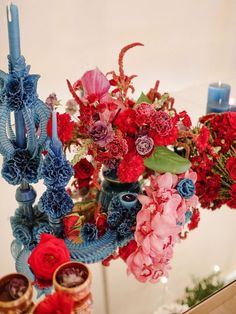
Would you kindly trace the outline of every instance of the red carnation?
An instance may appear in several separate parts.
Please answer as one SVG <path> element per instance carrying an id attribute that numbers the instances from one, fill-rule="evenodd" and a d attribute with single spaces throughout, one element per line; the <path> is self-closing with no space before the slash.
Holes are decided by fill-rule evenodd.
<path id="1" fill-rule="evenodd" d="M 57 313 L 64 314 L 71 314 L 74 306 L 74 302 L 71 296 L 61 291 L 57 291 L 59 292 L 55 292 L 51 295 L 48 295 L 39 303 L 34 311 L 35 314 L 53 314 Z"/>
<path id="2" fill-rule="evenodd" d="M 196 141 L 197 148 L 201 151 L 206 149 L 210 137 L 210 133 L 209 129 L 204 126 L 200 129 L 200 133 L 197 138 Z"/>
<path id="3" fill-rule="evenodd" d="M 120 162 L 117 173 L 118 177 L 121 182 L 133 182 L 137 181 L 140 175 L 144 172 L 145 168 L 143 160 L 141 156 L 131 153 L 129 153 L 123 157 L 125 158 Z"/>
<path id="4" fill-rule="evenodd" d="M 136 113 L 134 109 L 129 108 L 125 110 L 119 113 L 119 114 L 115 121 L 115 124 L 123 133 L 134 134 L 137 132 L 137 126 L 135 122 L 136 117 Z"/>
<path id="5" fill-rule="evenodd" d="M 159 109 L 153 117 L 150 125 L 153 130 L 149 131 L 149 136 L 154 140 L 154 144 L 164 146 L 169 145 L 174 143 L 177 138 L 178 134 L 178 130 L 176 126 L 176 121 L 175 119 L 170 117 L 167 113 Z"/>
<path id="6" fill-rule="evenodd" d="M 231 208 L 232 208 L 236 209 L 236 184 L 234 184 L 231 186 L 230 195 L 231 196 L 229 200 L 226 204 Z"/>
<path id="7" fill-rule="evenodd" d="M 106 147 L 106 148 L 109 152 L 111 156 L 117 159 L 123 157 L 126 153 L 127 155 L 128 150 L 128 146 L 126 140 L 121 138 L 115 137 Z"/>
<path id="8" fill-rule="evenodd" d="M 57 111 L 57 124 L 58 136 L 62 143 L 63 144 L 71 140 L 73 136 L 73 131 L 75 123 L 72 121 L 71 120 L 71 116 L 67 113 L 59 114 Z M 49 137 L 52 137 L 52 114 L 47 125 L 47 133 Z"/>
<path id="9" fill-rule="evenodd" d="M 226 163 L 226 168 L 228 171 L 230 175 L 233 180 L 236 180 L 236 157 L 229 157 Z"/>
<path id="10" fill-rule="evenodd" d="M 179 116 L 182 120 L 183 125 L 188 128 L 190 128 L 192 125 L 191 119 L 190 118 L 186 111 L 183 111 L 179 113 Z"/>

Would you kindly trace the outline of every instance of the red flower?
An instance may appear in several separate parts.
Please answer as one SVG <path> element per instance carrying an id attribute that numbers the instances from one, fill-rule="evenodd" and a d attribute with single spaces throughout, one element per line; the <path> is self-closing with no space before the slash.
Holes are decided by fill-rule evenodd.
<path id="1" fill-rule="evenodd" d="M 54 271 L 62 264 L 66 262 L 70 261 L 70 254 L 65 244 L 64 240 L 56 238 L 55 236 L 43 233 L 41 236 L 39 244 L 34 248 L 28 260 L 28 263 L 36 278 L 37 282 L 41 287 L 45 287 L 51 285 L 51 283 Z"/>
<path id="2" fill-rule="evenodd" d="M 135 240 L 131 240 L 127 245 L 119 248 L 119 256 L 126 262 L 127 259 L 131 253 L 135 252 L 136 248 L 137 248 L 137 244 Z"/>
<path id="3" fill-rule="evenodd" d="M 196 141 L 197 148 L 201 151 L 201 150 L 205 150 L 208 144 L 209 139 L 210 137 L 210 133 L 209 129 L 204 126 L 200 129 L 200 133 L 197 138 Z"/>
<path id="4" fill-rule="evenodd" d="M 93 165 L 85 158 L 82 158 L 79 162 L 74 165 L 74 177 L 77 179 L 82 180 L 90 178 L 93 175 L 94 169 Z"/>
<path id="5" fill-rule="evenodd" d="M 79 239 L 80 231 L 80 230 L 84 221 L 85 217 L 80 215 L 77 213 L 73 213 L 63 218 L 64 228 L 64 232 L 66 237 L 70 240 L 74 242 L 79 243 L 80 237 Z"/>
<path id="6" fill-rule="evenodd" d="M 190 118 L 186 111 L 183 111 L 179 113 L 179 116 L 182 120 L 183 125 L 188 128 L 190 128 L 192 125 L 191 119 Z"/>
<path id="7" fill-rule="evenodd" d="M 112 142 L 109 143 L 106 147 L 106 148 L 109 152 L 112 158 L 118 158 L 116 159 L 123 157 L 126 153 L 127 155 L 128 150 L 128 146 L 126 140 L 121 138 L 115 137 Z"/>
<path id="8" fill-rule="evenodd" d="M 161 110 L 158 110 L 152 120 L 150 125 L 153 130 L 149 132 L 149 136 L 154 140 L 155 145 L 159 145 L 164 146 L 169 145 L 174 143 L 177 138 L 178 134 L 178 130 L 176 126 L 176 121 L 175 119 L 170 117 L 167 113 Z"/>
<path id="9" fill-rule="evenodd" d="M 70 115 L 67 113 L 59 114 L 57 111 L 57 122 L 58 136 L 62 143 L 63 144 L 71 140 L 73 136 L 74 123 L 71 119 Z M 47 133 L 49 137 L 52 137 L 52 114 L 47 125 Z"/>
<path id="10" fill-rule="evenodd" d="M 228 171 L 230 175 L 233 180 L 236 180 L 236 157 L 229 157 L 226 163 L 226 168 Z"/>
<path id="11" fill-rule="evenodd" d="M 138 180 L 139 176 L 143 173 L 145 168 L 143 160 L 139 155 L 136 155 L 132 153 L 129 153 L 123 157 L 125 158 L 120 162 L 117 173 L 118 177 L 121 182 L 134 182 Z"/>
<path id="12" fill-rule="evenodd" d="M 234 208 L 235 210 L 236 206 L 236 184 L 233 184 L 231 187 L 230 194 L 231 198 L 229 200 L 226 204 L 231 208 Z"/>
<path id="13" fill-rule="evenodd" d="M 97 216 L 96 221 L 96 225 L 98 229 L 99 235 L 100 236 L 102 236 L 105 232 L 107 228 L 107 218 L 106 214 L 102 213 L 101 213 Z"/>
<path id="14" fill-rule="evenodd" d="M 74 306 L 74 302 L 71 296 L 61 291 L 57 291 L 50 295 L 48 295 L 39 303 L 34 311 L 35 314 L 71 314 Z"/>
<path id="15" fill-rule="evenodd" d="M 198 227 L 198 224 L 200 220 L 200 213 L 198 209 L 194 209 L 193 212 L 193 214 L 191 218 L 191 222 L 188 225 L 188 229 L 191 230 L 192 230 Z"/>
<path id="16" fill-rule="evenodd" d="M 136 117 L 136 113 L 134 109 L 129 108 L 119 113 L 114 123 L 123 133 L 134 134 L 137 132 L 137 126 L 135 122 Z"/>

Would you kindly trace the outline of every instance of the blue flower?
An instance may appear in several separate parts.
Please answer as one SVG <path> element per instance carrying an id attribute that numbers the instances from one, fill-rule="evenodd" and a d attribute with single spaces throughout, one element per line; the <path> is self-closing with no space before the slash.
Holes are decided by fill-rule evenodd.
<path id="1" fill-rule="evenodd" d="M 194 182 L 190 179 L 183 179 L 179 181 L 176 187 L 177 190 L 180 195 L 185 198 L 188 199 L 193 196 L 195 191 L 195 187 Z"/>
<path id="2" fill-rule="evenodd" d="M 39 76 L 37 75 L 28 75 L 22 78 L 12 75 L 11 74 L 9 80 L 8 80 L 2 93 L 1 97 L 3 101 L 5 100 L 9 109 L 12 111 L 17 111 L 23 109 L 24 106 L 30 106 L 34 104 L 37 98 L 37 94 L 36 91 L 37 87 L 37 83 Z"/>
<path id="3" fill-rule="evenodd" d="M 38 208 L 41 212 L 45 212 L 46 213 L 52 218 L 59 218 L 66 215 L 67 214 L 71 211 L 74 205 L 72 200 L 65 190 L 63 189 L 56 190 L 50 189 L 48 188 L 43 194 L 40 199 L 38 204 Z"/>
<path id="4" fill-rule="evenodd" d="M 85 223 L 82 227 L 80 231 L 80 236 L 82 240 L 86 242 L 95 240 L 97 238 L 98 234 L 98 230 L 96 226 L 96 225 L 89 223 Z"/>
<path id="5" fill-rule="evenodd" d="M 42 233 L 53 234 L 53 230 L 51 226 L 49 224 L 45 223 L 40 223 L 39 225 L 35 226 L 34 226 L 33 230 L 32 234 L 33 232 L 33 238 L 35 241 L 35 242 L 39 243 L 40 239 L 40 236 Z"/>
<path id="6" fill-rule="evenodd" d="M 118 211 L 110 211 L 112 212 L 108 212 L 107 221 L 108 225 L 112 228 L 114 228 L 118 226 L 122 220 L 122 216 L 120 212 Z"/>
<path id="7" fill-rule="evenodd" d="M 20 224 L 16 225 L 15 226 L 13 230 L 13 236 L 25 246 L 26 246 L 28 249 L 30 245 L 32 240 L 32 236 L 30 231 L 28 227 L 23 225 L 18 225 Z"/>
<path id="8" fill-rule="evenodd" d="M 41 170 L 41 175 L 44 179 L 44 183 L 47 187 L 58 188 L 66 186 L 68 183 L 73 174 L 73 168 L 69 162 L 62 157 L 64 156 L 53 156 L 49 153 L 48 153 L 43 163 Z"/>
<path id="9" fill-rule="evenodd" d="M 131 226 L 133 225 L 129 222 L 131 221 L 125 221 L 119 225 L 117 229 L 117 231 L 120 237 L 123 238 L 130 236 L 132 233 Z"/>
<path id="10" fill-rule="evenodd" d="M 3 178 L 10 184 L 15 185 L 19 184 L 24 178 L 28 183 L 36 183 L 38 180 L 38 170 L 40 162 L 40 158 L 37 154 L 37 156 L 33 158 L 30 153 L 27 149 L 19 149 L 19 148 L 15 150 L 14 154 L 10 160 L 5 159 L 3 165 L 2 170 L 2 174 Z"/>

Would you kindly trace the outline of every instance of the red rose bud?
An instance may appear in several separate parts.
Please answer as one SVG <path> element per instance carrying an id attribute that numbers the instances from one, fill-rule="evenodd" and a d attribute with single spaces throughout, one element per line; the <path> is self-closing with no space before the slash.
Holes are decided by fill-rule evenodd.
<path id="1" fill-rule="evenodd" d="M 85 158 L 82 158 L 79 162 L 74 165 L 74 170 L 75 172 L 74 177 L 80 180 L 88 179 L 89 178 L 93 175 L 94 169 L 93 165 Z"/>

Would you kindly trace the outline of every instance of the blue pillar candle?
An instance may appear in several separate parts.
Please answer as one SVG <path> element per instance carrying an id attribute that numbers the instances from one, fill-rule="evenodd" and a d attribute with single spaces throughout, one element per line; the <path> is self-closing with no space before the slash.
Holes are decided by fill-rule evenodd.
<path id="1" fill-rule="evenodd" d="M 137 195 L 136 193 L 126 192 L 121 192 L 123 193 L 119 193 L 119 198 L 122 205 L 127 209 L 129 209 L 136 206 L 137 202 L 138 202 Z"/>
<path id="2" fill-rule="evenodd" d="M 213 83 L 209 85 L 208 90 L 207 111 L 207 113 L 215 112 L 216 113 L 224 112 L 229 111 L 229 105 L 230 89 L 230 85 L 223 83 L 219 82 L 217 83 Z"/>
<path id="3" fill-rule="evenodd" d="M 17 61 L 20 57 L 21 56 L 20 41 L 19 19 L 18 14 L 18 9 L 16 5 L 10 4 L 7 8 L 8 31 L 9 41 L 9 48 L 10 56 L 11 68 L 13 69 Z M 26 144 L 25 127 L 25 125 L 22 112 L 18 111 L 14 113 L 15 119 L 16 144 L 19 148 L 25 148 Z"/>

